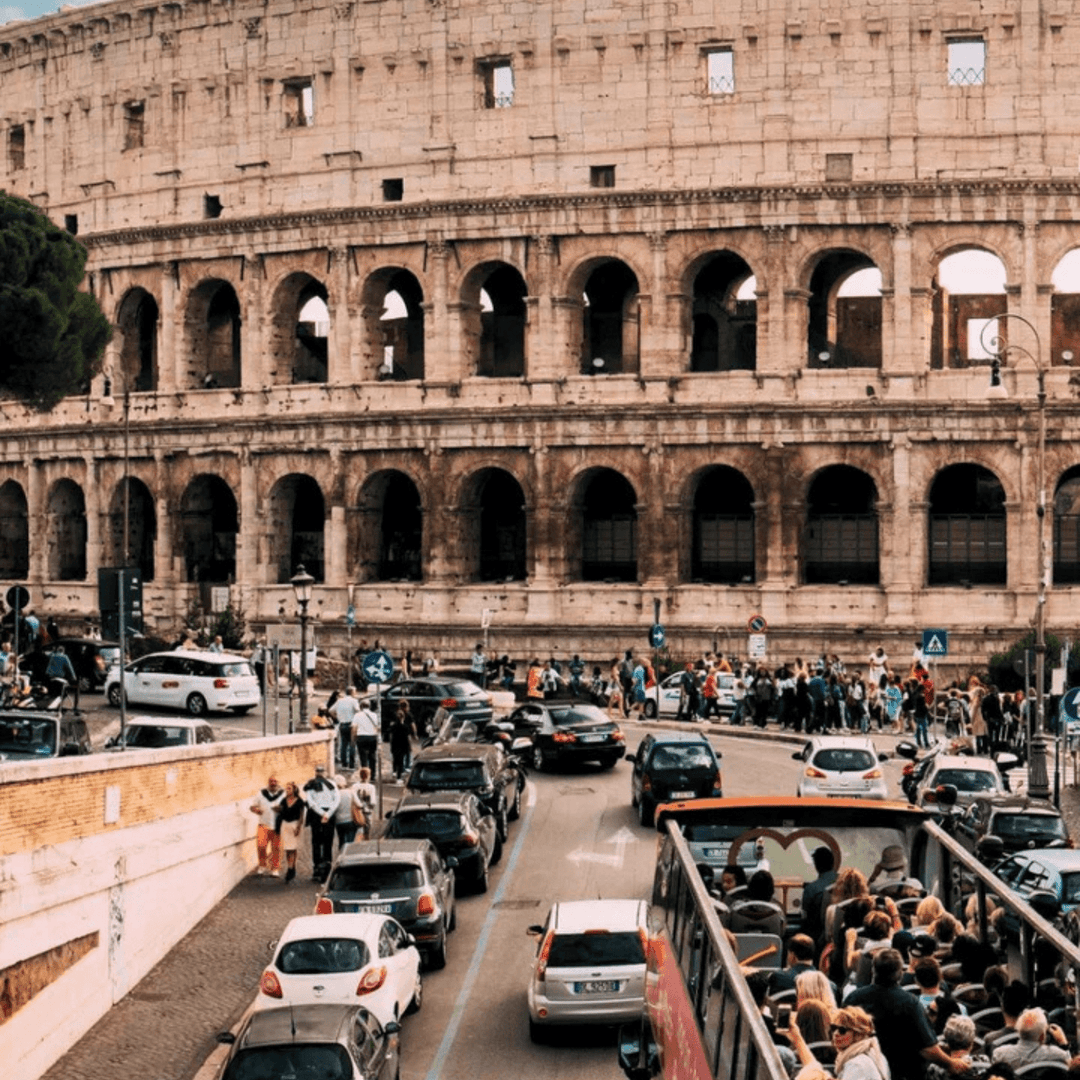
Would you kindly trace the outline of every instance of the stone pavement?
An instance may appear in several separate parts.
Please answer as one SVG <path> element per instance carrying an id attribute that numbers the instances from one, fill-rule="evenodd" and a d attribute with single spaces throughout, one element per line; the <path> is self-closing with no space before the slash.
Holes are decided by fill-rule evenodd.
<path id="1" fill-rule="evenodd" d="M 291 918 L 312 913 L 317 887 L 310 879 L 311 867 L 307 842 L 301 848 L 296 881 L 286 886 L 281 879 L 249 875 L 55 1065 L 44 1075 L 43 1080 L 191 1080 L 216 1046 L 215 1033 L 232 1027 L 252 1000 L 261 974 L 270 956 L 268 946 Z M 1080 835 L 1080 789 L 1067 785 L 1062 792 L 1062 810 L 1074 835 Z M 763 733 L 753 728 L 709 725 L 711 731 L 741 738 L 761 738 Z M 800 745 L 805 736 L 782 732 L 771 724 L 765 737 Z M 891 750 L 899 739 L 885 734 L 879 741 Z M 216 1073 L 212 1068 L 197 1079 L 208 1080 Z"/>

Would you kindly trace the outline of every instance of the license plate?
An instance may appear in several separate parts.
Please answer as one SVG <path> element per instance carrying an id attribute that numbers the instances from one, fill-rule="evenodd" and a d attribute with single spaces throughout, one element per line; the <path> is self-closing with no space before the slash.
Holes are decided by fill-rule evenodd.
<path id="1" fill-rule="evenodd" d="M 360 913 L 391 914 L 393 910 L 393 904 L 358 904 L 353 905 L 354 910 Z"/>
<path id="2" fill-rule="evenodd" d="M 580 736 L 580 741 L 584 743 L 593 743 L 605 741 L 607 737 L 602 734 L 588 734 Z"/>
<path id="3" fill-rule="evenodd" d="M 620 981 L 610 980 L 609 980 L 582 983 L 575 983 L 575 992 L 580 993 L 611 993 L 619 991 Z"/>
<path id="4" fill-rule="evenodd" d="M 729 847 L 720 847 L 712 848 L 708 847 L 703 850 L 704 857 L 709 858 L 721 859 L 726 857 L 730 849 Z"/>
<path id="5" fill-rule="evenodd" d="M 691 790 L 689 791 L 673 791 L 671 794 L 671 800 L 678 800 L 693 799 L 695 792 Z"/>

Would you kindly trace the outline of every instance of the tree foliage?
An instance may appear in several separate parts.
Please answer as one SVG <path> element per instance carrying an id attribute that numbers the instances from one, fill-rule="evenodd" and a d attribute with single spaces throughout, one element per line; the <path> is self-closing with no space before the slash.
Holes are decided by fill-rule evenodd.
<path id="1" fill-rule="evenodd" d="M 85 391 L 90 379 L 100 371 L 104 348 L 111 336 L 111 327 L 94 297 L 80 290 L 88 252 L 71 234 L 55 225 L 33 204 L 0 191 L 0 329 L 4 343 L 0 353 L 0 387 L 37 409 L 49 410 L 67 394 Z"/>
<path id="2" fill-rule="evenodd" d="M 1013 644 L 1003 653 L 992 655 L 989 660 L 989 678 L 1000 690 L 1012 692 L 1023 688 L 1023 678 L 1017 670 L 1017 665 L 1023 659 L 1025 651 L 1034 649 L 1035 633 L 1031 631 Z M 1045 666 L 1046 676 L 1046 688 L 1049 689 L 1049 672 L 1060 665 L 1063 647 L 1063 641 L 1052 634 L 1047 634 Z M 1068 678 L 1071 683 L 1077 674 L 1074 670 L 1074 660 L 1070 657 Z M 1032 662 L 1029 673 L 1030 685 L 1034 685 L 1034 662 Z"/>

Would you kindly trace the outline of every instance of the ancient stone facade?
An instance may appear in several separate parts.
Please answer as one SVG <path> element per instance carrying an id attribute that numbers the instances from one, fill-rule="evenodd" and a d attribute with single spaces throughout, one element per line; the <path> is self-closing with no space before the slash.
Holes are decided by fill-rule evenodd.
<path id="1" fill-rule="evenodd" d="M 132 561 L 144 570 L 147 614 L 159 628 L 174 628 L 207 583 L 226 583 L 253 625 L 294 617 L 289 579 L 300 562 L 318 578 L 313 605 L 323 642 L 342 641 L 350 596 L 362 631 L 401 649 L 436 640 L 453 655 L 468 653 L 486 609 L 495 611 L 492 644 L 520 655 L 553 647 L 598 657 L 640 640 L 658 601 L 676 653 L 712 646 L 745 653 L 748 616 L 766 616 L 771 654 L 860 653 L 932 626 L 950 629 L 959 655 L 973 658 L 1031 626 L 1039 583 L 1038 496 L 1045 476 L 1049 628 L 1068 632 L 1080 579 L 1080 451 L 1072 445 L 1080 370 L 1080 300 L 1061 272 L 1080 243 L 1074 85 L 1080 76 L 1080 4 L 826 4 L 579 3 L 237 1 L 99 5 L 0 28 L 0 186 L 34 201 L 88 244 L 90 287 L 117 328 L 102 378 L 44 418 L 6 402 L 0 460 L 0 579 L 28 581 L 44 609 L 75 618 L 96 608 L 96 569 Z M 943 263 L 958 251 L 980 251 L 1000 268 L 1000 279 L 961 292 L 942 283 Z M 1002 396 L 989 396 L 990 352 L 1003 349 Z"/>

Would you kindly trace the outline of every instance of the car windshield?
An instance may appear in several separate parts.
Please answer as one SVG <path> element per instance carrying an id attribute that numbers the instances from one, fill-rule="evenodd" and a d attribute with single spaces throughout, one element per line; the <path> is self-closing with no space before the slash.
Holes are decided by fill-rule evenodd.
<path id="1" fill-rule="evenodd" d="M 862 771 L 872 768 L 875 763 L 874 755 L 866 749 L 838 748 L 827 748 L 819 751 L 813 758 L 813 764 L 821 770 L 835 772 Z"/>
<path id="2" fill-rule="evenodd" d="M 1067 840 L 1067 833 L 1062 819 L 1051 815 L 997 814 L 991 825 L 992 833 L 1004 839 L 1026 839 L 1031 838 Z"/>
<path id="3" fill-rule="evenodd" d="M 410 778 L 410 786 L 421 786 L 432 789 L 454 789 L 481 786 L 485 783 L 482 763 L 477 761 L 434 761 L 430 762 L 419 762 L 414 765 Z"/>
<path id="4" fill-rule="evenodd" d="M 187 729 L 180 727 L 174 727 L 163 725 L 140 725 L 128 725 L 124 741 L 127 746 L 150 748 L 155 748 L 187 745 Z"/>
<path id="5" fill-rule="evenodd" d="M 610 723 L 610 719 L 597 708 L 589 706 L 579 706 L 575 708 L 550 709 L 549 714 L 553 723 L 558 726 L 595 722 Z"/>
<path id="6" fill-rule="evenodd" d="M 345 1047 L 335 1044 L 290 1045 L 258 1047 L 240 1051 L 229 1065 L 223 1080 L 306 1080 L 310 1077 L 320 1080 L 350 1080 L 354 1075 L 353 1067 Z"/>
<path id="7" fill-rule="evenodd" d="M 938 772 L 934 778 L 934 786 L 949 784 L 953 785 L 960 791 L 970 792 L 975 791 L 989 791 L 996 790 L 998 786 L 996 774 L 987 771 L 975 769 L 949 768 Z"/>
<path id="8" fill-rule="evenodd" d="M 548 967 L 608 966 L 644 964 L 645 958 L 641 937 L 635 932 L 610 932 L 593 932 L 556 934 L 552 941 L 548 959 Z"/>
<path id="9" fill-rule="evenodd" d="M 460 681 L 442 684 L 440 688 L 446 697 L 450 697 L 459 698 L 463 697 L 484 696 L 484 691 L 476 684 L 467 680 Z"/>
<path id="10" fill-rule="evenodd" d="M 46 720 L 3 719 L 0 723 L 0 751 L 47 756 L 55 752 L 57 735 L 56 724 Z"/>
<path id="11" fill-rule="evenodd" d="M 356 971 L 370 962 L 370 953 L 365 942 L 346 938 L 324 938 L 299 940 L 288 942 L 279 951 L 275 964 L 278 970 L 285 974 L 307 975 L 314 974 L 329 974 Z"/>
<path id="12" fill-rule="evenodd" d="M 1080 904 L 1080 873 L 1062 873 L 1062 894 L 1061 903 L 1068 905 L 1075 905 Z"/>
<path id="13" fill-rule="evenodd" d="M 453 811 L 426 810 L 413 812 L 404 812 L 396 814 L 390 819 L 387 835 L 406 838 L 421 838 L 429 836 L 453 836 L 462 833 L 462 823 L 460 814 Z"/>
<path id="14" fill-rule="evenodd" d="M 699 843 L 713 841 L 723 841 L 729 843 L 746 831 L 742 826 L 708 823 L 688 823 L 684 830 L 684 836 L 688 843 Z"/>
<path id="15" fill-rule="evenodd" d="M 335 892 L 363 893 L 380 892 L 391 889 L 413 889 L 422 887 L 423 881 L 421 869 L 414 864 L 363 864 L 354 866 L 338 866 L 329 881 L 328 891 Z"/>
<path id="16" fill-rule="evenodd" d="M 709 747 L 702 745 L 663 745 L 655 749 L 650 762 L 651 767 L 655 769 L 681 769 L 705 768 L 713 766 L 713 760 Z"/>

